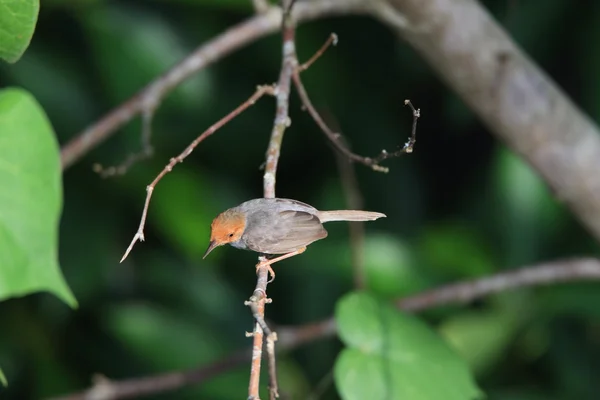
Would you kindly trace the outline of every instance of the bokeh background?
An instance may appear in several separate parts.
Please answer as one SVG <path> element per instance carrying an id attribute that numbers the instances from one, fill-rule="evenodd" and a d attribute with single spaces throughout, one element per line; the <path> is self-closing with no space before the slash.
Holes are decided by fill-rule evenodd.
<path id="1" fill-rule="evenodd" d="M 274 114 L 274 100 L 265 98 L 205 142 L 157 186 L 149 211 L 146 238 L 122 265 L 118 261 L 137 228 L 148 182 L 192 139 L 250 95 L 257 84 L 276 82 L 280 65 L 280 38 L 273 34 L 203 70 L 171 94 L 158 110 L 153 123 L 154 157 L 136 165 L 124 176 L 102 180 L 92 169 L 93 163 L 116 164 L 140 148 L 140 122 L 132 122 L 64 173 L 64 208 L 60 230 L 60 267 L 81 306 L 74 311 L 49 294 L 36 294 L 0 303 L 0 362 L 10 386 L 0 389 L 1 399 L 37 399 L 85 388 L 97 372 L 115 380 L 207 364 L 251 344 L 243 333 L 252 328 L 252 317 L 243 303 L 255 286 L 255 254 L 220 247 L 203 261 L 211 219 L 222 210 L 262 194 L 262 165 Z M 398 149 L 409 135 L 412 117 L 402 100 L 409 97 L 422 111 L 415 154 L 386 162 L 391 172 L 382 175 L 360 165 L 354 167 L 365 209 L 385 212 L 389 218 L 366 225 L 365 258 L 368 288 L 382 296 L 396 298 L 444 283 L 486 275 L 560 257 L 598 254 L 598 246 L 527 165 L 510 153 L 409 47 L 378 22 L 362 16 L 324 19 L 301 26 L 296 33 L 299 57 L 306 60 L 335 31 L 341 41 L 302 76 L 315 105 L 339 126 L 356 152 L 367 155 Z M 106 1 L 44 0 L 32 45 L 17 65 L 0 64 L 0 86 L 24 86 L 41 102 L 63 144 L 207 40 L 250 15 L 250 0 Z M 467 307 L 448 307 L 421 314 L 466 358 L 490 400 L 598 399 L 600 388 L 600 286 L 593 282 L 522 290 L 494 296 Z M 489 1 L 483 3 L 526 50 L 596 122 L 600 116 L 600 3 L 590 1 L 548 0 Z M 269 288 L 274 302 L 267 307 L 267 317 L 276 324 L 304 324 L 332 316 L 336 300 L 353 288 L 348 225 L 341 223 L 328 225 L 329 237 L 312 245 L 306 253 L 277 266 L 277 279 Z M 293 122 L 284 139 L 277 184 L 277 196 L 302 200 L 322 209 L 345 208 L 346 201 L 334 152 L 294 95 L 290 114 Z M 280 387 L 295 399 L 337 399 L 330 373 L 341 343 L 329 338 L 280 356 Z M 245 397 L 249 364 L 205 383 L 152 399 L 229 399 Z"/>

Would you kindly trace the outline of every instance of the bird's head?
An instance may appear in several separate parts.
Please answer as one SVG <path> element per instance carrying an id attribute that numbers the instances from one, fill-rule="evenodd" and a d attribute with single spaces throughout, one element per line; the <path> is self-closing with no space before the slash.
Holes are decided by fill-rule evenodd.
<path id="1" fill-rule="evenodd" d="M 237 241 L 241 238 L 246 226 L 246 219 L 243 213 L 232 210 L 228 210 L 216 216 L 211 225 L 211 231 L 210 242 L 206 252 L 203 258 L 205 258 L 214 248 Z"/>

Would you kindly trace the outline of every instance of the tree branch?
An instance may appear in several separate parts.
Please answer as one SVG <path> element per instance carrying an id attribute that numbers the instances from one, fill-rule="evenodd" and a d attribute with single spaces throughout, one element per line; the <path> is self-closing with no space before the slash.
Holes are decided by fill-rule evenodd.
<path id="1" fill-rule="evenodd" d="M 418 118 L 420 117 L 420 110 L 415 108 L 409 100 L 405 100 L 405 105 L 409 106 L 413 113 L 413 123 L 410 138 L 400 150 L 390 153 L 383 149 L 377 157 L 366 157 L 353 153 L 350 149 L 344 142 L 341 134 L 332 130 L 325 122 L 312 103 L 300 77 L 300 73 L 310 66 L 328 48 L 330 44 L 336 44 L 338 39 L 336 34 L 331 34 L 330 37 L 316 54 L 307 62 L 296 68 L 292 77 L 297 91 L 303 105 L 316 123 L 337 150 L 351 161 L 360 163 L 376 171 L 388 173 L 389 169 L 380 165 L 381 162 L 389 158 L 398 157 L 404 154 L 412 153 L 416 140 L 416 130 Z"/>
<path id="2" fill-rule="evenodd" d="M 406 297 L 395 302 L 398 308 L 408 312 L 418 312 L 441 306 L 466 303 L 492 294 L 524 287 L 532 287 L 567 282 L 600 280 L 600 260 L 595 258 L 582 258 L 578 259 L 560 260 L 508 271 L 487 277 L 443 286 L 418 294 Z M 246 363 L 250 359 L 251 349 L 244 349 L 212 364 L 187 371 L 181 371 L 140 378 L 135 378 L 117 382 L 104 381 L 85 391 L 51 399 L 49 400 L 118 400 L 143 396 L 177 389 L 190 384 L 199 384 Z M 280 351 L 289 351 L 307 343 L 334 336 L 337 332 L 334 318 L 296 327 L 278 327 L 278 347 Z"/>
<path id="3" fill-rule="evenodd" d="M 129 99 L 116 107 L 106 115 L 77 135 L 61 148 L 61 162 L 63 170 L 71 166 L 84 155 L 112 135 L 121 127 L 139 114 L 147 111 L 156 109 L 165 97 L 180 84 L 195 73 L 217 61 L 229 54 L 267 35 L 278 31 L 281 27 L 281 10 L 277 7 L 271 7 L 266 12 L 255 15 L 243 22 L 232 27 L 201 46 L 166 73 L 149 84 Z M 320 0 L 322 1 L 300 2 L 294 7 L 293 14 L 294 21 L 308 21 L 334 15 L 366 13 L 370 7 L 368 2 L 361 0 Z"/>
<path id="4" fill-rule="evenodd" d="M 600 170 L 600 132 L 590 119 L 579 110 L 567 96 L 515 43 L 482 6 L 480 2 L 473 0 L 389 0 L 389 2 L 374 2 L 374 16 L 385 22 L 413 46 L 474 111 L 488 127 L 512 149 L 519 154 L 540 174 L 553 190 L 557 198 L 569 206 L 581 222 L 596 238 L 600 240 L 600 180 L 597 175 Z"/>
<path id="5" fill-rule="evenodd" d="M 539 286 L 571 281 L 600 280 L 600 260 L 593 258 L 584 258 L 582 259 L 569 259 L 550 262 L 534 266 L 521 268 L 500 273 L 491 276 L 464 282 L 446 285 L 402 299 L 396 302 L 397 306 L 402 310 L 415 312 L 443 305 L 462 304 L 497 293 L 529 286 Z"/>
<path id="6" fill-rule="evenodd" d="M 386 0 L 371 1 L 355 0 L 322 0 L 300 3 L 294 8 L 293 17 L 300 22 L 332 15 L 349 14 L 370 14 L 389 25 L 423 55 L 448 83 L 481 118 L 489 128 L 532 165 L 550 185 L 557 197 L 568 204 L 579 220 L 600 240 L 600 180 L 596 179 L 596 173 L 600 168 L 600 133 L 597 128 L 545 74 L 525 55 L 479 3 L 472 0 L 464 0 L 458 3 L 451 0 Z M 268 12 L 254 16 L 230 29 L 199 48 L 176 66 L 66 144 L 61 151 L 62 166 L 64 170 L 142 111 L 155 106 L 175 87 L 194 73 L 233 51 L 277 30 L 281 22 L 280 11 L 272 7 Z"/>
<path id="7" fill-rule="evenodd" d="M 295 53 L 295 26 L 291 15 L 291 11 L 294 0 L 284 0 L 282 4 L 282 62 L 279 79 L 276 88 L 276 111 L 270 139 L 266 154 L 265 170 L 263 178 L 263 189 L 265 198 L 275 198 L 276 174 L 284 132 L 291 122 L 289 116 L 289 98 L 292 74 L 297 65 Z M 275 345 L 277 334 L 270 331 L 264 321 L 265 305 L 267 301 L 267 289 L 269 269 L 259 267 L 257 284 L 253 295 L 249 303 L 256 321 L 253 333 L 253 347 L 248 400 L 259 400 L 260 376 L 263 341 L 263 332 L 267 334 L 267 349 L 269 364 L 269 396 L 271 400 L 279 397 L 276 370 Z"/>

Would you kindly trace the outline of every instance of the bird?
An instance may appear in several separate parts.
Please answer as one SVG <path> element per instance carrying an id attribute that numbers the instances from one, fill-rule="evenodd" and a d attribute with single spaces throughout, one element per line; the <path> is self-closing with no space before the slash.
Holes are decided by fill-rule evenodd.
<path id="1" fill-rule="evenodd" d="M 337 221 L 372 221 L 387 215 L 377 212 L 353 210 L 343 210 L 321 211 L 310 205 L 297 200 L 282 198 L 258 198 L 244 202 L 237 206 L 226 210 L 221 213 L 212 221 L 209 245 L 204 255 L 203 259 L 217 247 L 228 244 L 236 248 L 253 251 L 265 255 L 281 255 L 274 258 L 262 258 L 256 266 L 257 274 L 260 268 L 267 268 L 271 277 L 270 282 L 276 277 L 271 265 L 277 262 L 304 252 L 309 244 L 324 238 L 328 235 L 322 223 Z"/>

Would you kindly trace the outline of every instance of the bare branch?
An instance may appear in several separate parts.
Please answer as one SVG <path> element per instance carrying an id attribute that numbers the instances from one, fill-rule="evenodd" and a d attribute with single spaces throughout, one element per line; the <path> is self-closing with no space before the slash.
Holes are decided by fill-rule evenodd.
<path id="1" fill-rule="evenodd" d="M 405 105 L 409 106 L 412 111 L 413 119 L 411 131 L 411 135 L 407 141 L 401 149 L 394 152 L 390 153 L 384 150 L 377 156 L 371 159 L 372 165 L 370 166 L 378 166 L 380 162 L 390 158 L 398 157 L 404 154 L 409 154 L 413 152 L 416 141 L 416 136 L 417 122 L 421 115 L 420 113 L 420 109 L 415 109 L 415 108 L 409 99 L 404 101 Z"/>
<path id="2" fill-rule="evenodd" d="M 396 304 L 400 308 L 407 311 L 418 311 L 444 305 L 459 304 L 467 303 L 477 299 L 497 293 L 529 286 L 539 286 L 571 281 L 600 280 L 600 260 L 589 258 L 587 259 L 575 259 L 554 261 L 534 266 L 511 270 L 475 280 L 441 286 L 425 292 L 399 300 Z"/>
<path id="3" fill-rule="evenodd" d="M 264 198 L 275 198 L 276 173 L 283 137 L 286 129 L 291 123 L 289 116 L 289 97 L 291 82 L 291 76 L 297 65 L 295 53 L 295 27 L 291 14 L 291 10 L 294 0 L 287 0 L 283 2 L 282 33 L 282 64 L 279 78 L 276 89 L 276 111 L 270 139 L 266 154 L 265 169 L 263 180 Z M 267 334 L 267 348 L 269 364 L 269 390 L 271 399 L 278 397 L 278 388 L 276 370 L 275 347 L 274 343 L 277 339 L 276 333 L 269 330 L 264 321 L 264 310 L 267 297 L 266 293 L 269 269 L 259 267 L 262 261 L 259 257 L 257 284 L 253 295 L 254 299 L 249 302 L 256 321 L 253 333 L 253 341 L 252 360 L 250 377 L 248 399 L 259 400 L 260 376 L 263 340 L 263 332 Z"/>
<path id="4" fill-rule="evenodd" d="M 405 100 L 405 105 L 409 106 L 413 112 L 413 122 L 410 139 L 405 144 L 403 148 L 395 152 L 391 153 L 384 150 L 377 156 L 373 158 L 361 156 L 352 152 L 348 146 L 343 142 L 341 134 L 331 130 L 317 111 L 311 101 L 300 77 L 300 73 L 308 68 L 313 62 L 317 60 L 333 42 L 334 46 L 337 42 L 337 36 L 333 32 L 322 46 L 308 61 L 294 70 L 292 78 L 297 91 L 304 107 L 334 146 L 340 152 L 352 161 L 361 163 L 371 168 L 375 171 L 384 172 L 388 172 L 389 169 L 378 164 L 388 158 L 397 157 L 407 153 L 412 153 L 414 145 L 416 142 L 416 133 L 417 121 L 420 116 L 420 110 L 416 109 L 409 100 Z"/>
<path id="5" fill-rule="evenodd" d="M 167 72 L 149 84 L 129 99 L 115 108 L 99 120 L 78 134 L 61 148 L 61 162 L 63 170 L 67 169 L 88 152 L 104 141 L 118 130 L 122 126 L 147 109 L 151 105 L 155 107 L 174 89 L 192 75 L 229 54 L 267 35 L 278 31 L 281 26 L 281 10 L 276 7 L 271 7 L 264 13 L 255 15 L 243 22 L 232 27 L 201 46 Z M 293 14 L 294 21 L 307 21 L 332 15 L 355 14 L 363 14 L 370 10 L 371 4 L 362 0 L 328 0 L 322 1 L 301 2 L 294 7 Z"/>
<path id="6" fill-rule="evenodd" d="M 389 168 L 379 165 L 380 162 L 391 157 L 396 157 L 406 153 L 411 153 L 416 139 L 416 129 L 417 121 L 420 115 L 420 111 L 414 109 L 409 100 L 405 100 L 405 104 L 410 106 L 413 111 L 413 127 L 410 138 L 401 150 L 391 153 L 384 150 L 377 156 L 373 158 L 361 156 L 352 152 L 348 146 L 343 143 L 341 134 L 333 131 L 329 128 L 312 103 L 304 86 L 300 77 L 298 69 L 293 76 L 294 83 L 299 96 L 304 106 L 314 120 L 334 146 L 334 147 L 351 161 L 358 162 L 373 169 L 374 171 L 383 172 L 388 172 Z"/>
<path id="7" fill-rule="evenodd" d="M 259 86 L 254 94 L 244 102 L 220 120 L 215 123 L 200 135 L 180 154 L 176 157 L 172 158 L 166 166 L 146 188 L 147 194 L 139 226 L 135 235 L 120 261 L 123 262 L 130 252 L 137 241 L 144 241 L 144 228 L 149 205 L 152 195 L 154 189 L 157 184 L 166 174 L 172 170 L 177 163 L 181 163 L 195 148 L 201 142 L 241 113 L 256 102 L 260 98 L 266 94 L 274 95 L 274 88 L 271 86 Z"/>
<path id="8" fill-rule="evenodd" d="M 266 293 L 268 282 L 268 276 L 269 272 L 265 267 L 258 270 L 258 275 L 256 287 L 252 296 L 246 304 L 250 306 L 253 315 L 256 321 L 253 332 L 247 335 L 253 337 L 253 344 L 251 354 L 251 367 L 248 391 L 248 400 L 259 400 L 260 377 L 263 342 L 264 334 L 271 335 L 275 335 L 268 327 L 264 320 L 265 306 L 267 299 Z"/>
<path id="9" fill-rule="evenodd" d="M 289 12 L 285 12 L 282 28 L 283 44 L 282 46 L 283 50 L 282 65 L 277 86 L 276 99 L 277 103 L 274 124 L 266 156 L 265 172 L 263 178 L 264 198 L 275 198 L 276 171 L 280 153 L 283 136 L 286 129 L 291 123 L 289 116 L 289 98 L 292 75 L 297 65 L 295 45 L 295 30 L 292 18 Z"/>
<path id="10" fill-rule="evenodd" d="M 600 260 L 595 258 L 580 258 L 577 259 L 560 260 L 517 269 L 478 279 L 447 285 L 401 299 L 395 302 L 398 308 L 408 312 L 419 312 L 437 307 L 464 303 L 493 294 L 524 287 L 530 287 L 555 284 L 565 282 L 588 281 L 600 281 Z M 92 398 L 96 400 L 118 400 L 143 396 L 177 389 L 190 384 L 199 384 L 246 363 L 250 359 L 251 349 L 245 349 L 215 363 L 195 369 L 126 380 L 117 382 L 104 380 L 102 389 L 97 389 L 96 386 L 81 392 L 49 400 L 84 400 Z M 333 317 L 325 320 L 297 327 L 278 327 L 279 351 L 288 351 L 319 339 L 329 338 L 336 334 L 336 326 Z"/>
<path id="11" fill-rule="evenodd" d="M 324 52 L 328 49 L 330 45 L 336 46 L 338 42 L 338 37 L 335 33 L 331 33 L 330 36 L 317 52 L 306 62 L 298 66 L 298 72 L 302 72 L 308 69 L 316 60 L 322 56 Z"/>

